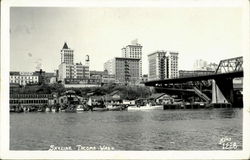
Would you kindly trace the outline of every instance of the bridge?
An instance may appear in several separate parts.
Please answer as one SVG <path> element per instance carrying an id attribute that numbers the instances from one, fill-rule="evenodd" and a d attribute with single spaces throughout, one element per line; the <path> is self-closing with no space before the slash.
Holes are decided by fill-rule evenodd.
<path id="1" fill-rule="evenodd" d="M 182 93 L 186 92 L 190 95 L 193 96 L 192 92 L 206 102 L 211 103 L 229 103 L 234 104 L 235 101 L 233 83 L 233 79 L 243 77 L 243 57 L 236 57 L 233 58 L 221 60 L 215 72 L 205 75 L 192 76 L 176 78 L 172 79 L 168 79 L 149 81 L 144 84 L 147 86 L 152 86 L 158 89 L 163 90 L 170 93 L 172 92 L 177 93 L 177 92 Z"/>

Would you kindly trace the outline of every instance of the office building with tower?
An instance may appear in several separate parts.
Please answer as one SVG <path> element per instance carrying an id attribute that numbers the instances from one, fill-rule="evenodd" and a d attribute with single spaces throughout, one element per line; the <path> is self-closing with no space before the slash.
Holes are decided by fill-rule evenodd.
<path id="1" fill-rule="evenodd" d="M 89 68 L 89 58 L 88 54 L 86 57 L 85 64 L 84 66 L 81 62 L 79 63 L 74 63 L 74 50 L 70 49 L 67 44 L 68 43 L 64 43 L 64 45 L 62 49 L 61 50 L 61 63 L 59 66 L 58 80 L 61 81 L 63 82 L 61 83 L 79 83 L 83 80 L 87 79 L 90 77 Z"/>
<path id="2" fill-rule="evenodd" d="M 149 69 L 148 80 L 159 80 L 171 78 L 177 78 L 179 73 L 178 72 L 178 52 L 175 52 L 162 50 L 161 51 L 157 51 L 148 55 Z"/>
<path id="3" fill-rule="evenodd" d="M 116 57 L 112 59 L 107 61 L 104 65 L 104 69 L 108 71 L 108 74 L 112 74 L 115 75 L 115 79 L 120 83 L 127 84 L 134 84 L 138 83 L 140 76 L 139 67 L 140 69 L 140 59 L 138 58 L 130 58 L 120 57 Z"/>
<path id="4" fill-rule="evenodd" d="M 126 45 L 128 46 L 122 48 L 121 51 L 122 49 L 122 57 L 127 58 L 135 58 L 140 59 L 139 64 L 139 76 L 141 79 L 142 75 L 142 45 L 138 43 L 138 40 L 136 39 L 132 41 L 130 45 Z"/>

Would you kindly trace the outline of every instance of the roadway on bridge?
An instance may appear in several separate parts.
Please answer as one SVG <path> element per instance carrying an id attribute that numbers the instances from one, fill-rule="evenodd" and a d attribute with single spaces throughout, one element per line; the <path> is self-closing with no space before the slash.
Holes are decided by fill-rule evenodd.
<path id="1" fill-rule="evenodd" d="M 157 84 L 166 84 L 179 83 L 183 83 L 191 81 L 197 81 L 213 79 L 215 80 L 218 79 L 232 78 L 239 77 L 243 77 L 243 71 L 235 71 L 237 72 L 220 73 L 208 75 L 197 76 L 193 77 L 187 77 L 171 79 L 160 80 L 152 81 L 145 82 L 145 85 L 148 86 L 155 86 Z"/>

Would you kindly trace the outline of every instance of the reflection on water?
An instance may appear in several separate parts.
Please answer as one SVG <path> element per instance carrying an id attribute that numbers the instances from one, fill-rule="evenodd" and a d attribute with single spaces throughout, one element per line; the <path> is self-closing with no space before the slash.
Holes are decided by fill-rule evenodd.
<path id="1" fill-rule="evenodd" d="M 227 108 L 229 109 L 219 110 L 219 112 L 218 112 L 220 117 L 223 118 L 235 118 L 233 117 L 237 116 L 235 110 L 236 109 L 231 108 Z"/>
<path id="2" fill-rule="evenodd" d="M 62 146 L 71 146 L 76 149 L 76 145 L 92 147 L 98 147 L 101 145 L 112 147 L 116 150 L 222 150 L 222 145 L 218 143 L 222 137 L 230 137 L 232 141 L 237 143 L 237 149 L 242 149 L 242 109 L 232 109 L 191 110 L 154 110 L 149 112 L 139 111 L 95 112 L 71 113 L 10 113 L 10 150 L 48 150 L 51 145 Z"/>

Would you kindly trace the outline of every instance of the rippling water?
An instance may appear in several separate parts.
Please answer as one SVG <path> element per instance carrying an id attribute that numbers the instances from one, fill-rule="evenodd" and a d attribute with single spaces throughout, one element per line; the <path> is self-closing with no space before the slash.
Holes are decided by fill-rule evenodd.
<path id="1" fill-rule="evenodd" d="M 103 146 L 112 147 L 116 150 L 221 150 L 223 145 L 219 144 L 222 137 L 227 137 L 231 138 L 231 142 L 237 143 L 237 149 L 242 149 L 242 109 L 217 109 L 205 110 L 162 110 L 140 111 L 122 111 L 70 113 L 10 113 L 10 150 L 48 150 L 51 145 L 62 147 L 71 146 L 74 151 L 76 149 L 76 145 L 80 145 L 84 147 L 96 147 Z"/>

